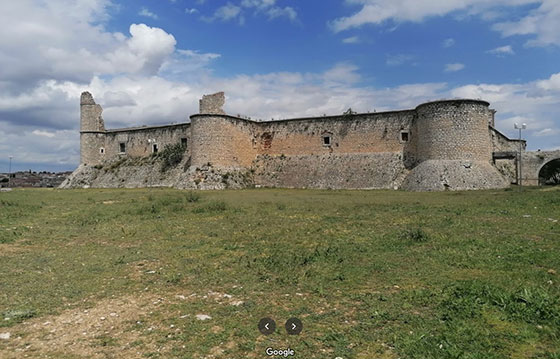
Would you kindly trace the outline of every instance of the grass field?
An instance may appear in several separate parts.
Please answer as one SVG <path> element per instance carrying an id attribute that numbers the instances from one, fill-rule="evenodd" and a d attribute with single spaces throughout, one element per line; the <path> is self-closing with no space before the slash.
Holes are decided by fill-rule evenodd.
<path id="1" fill-rule="evenodd" d="M 388 191 L 249 190 L 213 192 L 190 192 L 167 189 L 116 190 L 17 190 L 0 194 L 0 333 L 10 334 L 10 339 L 0 339 L 0 358 L 265 358 L 266 347 L 294 349 L 298 358 L 560 358 L 560 188 L 522 190 L 428 193 Z M 283 323 L 292 316 L 302 319 L 305 328 L 299 336 L 287 336 Z M 268 337 L 260 334 L 256 325 L 262 316 L 276 319 L 277 331 Z M 197 320 L 197 315 L 210 316 L 208 320 Z"/>

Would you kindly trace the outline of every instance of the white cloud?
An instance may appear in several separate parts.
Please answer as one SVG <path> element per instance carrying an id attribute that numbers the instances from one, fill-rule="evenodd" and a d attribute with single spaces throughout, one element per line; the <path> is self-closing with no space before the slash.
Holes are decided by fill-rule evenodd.
<path id="1" fill-rule="evenodd" d="M 240 5 L 247 8 L 255 8 L 256 10 L 255 14 L 263 13 L 267 15 L 270 20 L 281 17 L 285 17 L 292 21 L 296 21 L 298 16 L 296 10 L 289 6 L 283 8 L 276 6 L 276 0 L 243 0 Z"/>
<path id="2" fill-rule="evenodd" d="M 159 17 L 154 13 L 149 10 L 145 7 L 142 7 L 138 14 L 138 15 L 151 18 L 157 20 Z"/>
<path id="3" fill-rule="evenodd" d="M 465 67 L 465 65 L 461 63 L 453 63 L 451 64 L 446 64 L 444 70 L 444 72 L 455 72 L 463 70 Z"/>
<path id="4" fill-rule="evenodd" d="M 241 3 L 242 6 L 247 7 L 268 8 L 273 6 L 276 4 L 276 0 L 243 0 Z"/>
<path id="5" fill-rule="evenodd" d="M 55 137 L 55 133 L 50 132 L 41 130 L 34 130 L 33 129 L 32 134 L 39 136 L 47 137 L 50 138 Z"/>
<path id="6" fill-rule="evenodd" d="M 456 41 L 452 38 L 447 38 L 442 42 L 442 46 L 445 48 L 449 48 L 455 45 Z"/>
<path id="7" fill-rule="evenodd" d="M 533 10 L 527 15 L 518 21 L 498 23 L 494 25 L 494 29 L 501 32 L 504 37 L 516 35 L 535 35 L 535 37 L 527 41 L 526 45 L 531 46 L 542 46 L 551 44 L 560 46 L 560 21 L 557 20 L 560 18 L 560 1 L 556 0 L 540 0 L 541 5 L 537 9 Z"/>
<path id="8" fill-rule="evenodd" d="M 396 55 L 387 55 L 386 64 L 389 66 L 398 66 L 408 62 L 414 59 L 414 55 L 404 54 L 398 54 Z"/>
<path id="9" fill-rule="evenodd" d="M 360 42 L 360 40 L 358 36 L 351 36 L 353 37 L 344 38 L 342 41 L 343 43 L 348 44 L 355 44 Z"/>
<path id="10" fill-rule="evenodd" d="M 533 135 L 537 137 L 552 136 L 556 136 L 560 135 L 560 129 L 556 128 L 556 129 L 549 128 L 545 128 L 541 130 L 534 133 Z"/>
<path id="11" fill-rule="evenodd" d="M 507 45 L 505 46 L 497 47 L 497 48 L 490 50 L 487 51 L 487 53 L 493 54 L 499 56 L 510 55 L 514 55 L 515 53 L 511 45 Z"/>
<path id="12" fill-rule="evenodd" d="M 198 9 L 194 8 L 186 8 L 185 11 L 185 13 L 190 14 L 194 14 L 199 12 Z"/>
<path id="13" fill-rule="evenodd" d="M 334 32 L 338 32 L 362 26 L 368 24 L 380 25 L 388 21 L 398 22 L 420 22 L 432 17 L 445 16 L 451 14 L 461 14 L 471 16 L 478 16 L 487 21 L 498 21 L 504 8 L 511 8 L 529 4 L 539 4 L 538 8 L 530 11 L 527 15 L 516 21 L 494 23 L 493 28 L 504 36 L 523 35 L 531 35 L 535 37 L 527 41 L 528 46 L 560 45 L 560 1 L 556 0 L 438 0 L 419 1 L 415 0 L 345 0 L 350 5 L 358 5 L 362 7 L 352 15 L 335 19 L 329 23 Z"/>
<path id="14" fill-rule="evenodd" d="M 286 7 L 282 8 L 278 7 L 272 7 L 266 11 L 267 15 L 268 15 L 269 19 L 274 19 L 280 17 L 285 17 L 289 19 L 291 21 L 295 21 L 297 18 L 297 12 L 291 7 Z"/>
<path id="15" fill-rule="evenodd" d="M 264 14 L 270 20 L 284 17 L 295 23 L 298 16 L 297 12 L 294 8 L 289 6 L 283 7 L 276 6 L 276 0 L 243 0 L 237 5 L 229 2 L 225 5 L 217 8 L 212 16 L 203 16 L 202 19 L 209 22 L 217 20 L 224 21 L 237 20 L 241 26 L 245 23 L 245 13 L 251 10 L 254 16 Z"/>
<path id="16" fill-rule="evenodd" d="M 537 82 L 537 87 L 540 89 L 547 91 L 560 91 L 560 73 L 555 74 L 551 75 L 549 79 L 543 80 Z"/>
<path id="17" fill-rule="evenodd" d="M 244 18 L 242 14 L 242 10 L 241 7 L 235 5 L 229 2 L 227 4 L 218 8 L 214 13 L 212 17 L 202 17 L 203 20 L 211 22 L 212 21 L 218 20 L 226 22 L 232 20 L 238 20 L 240 24 L 244 24 Z"/>
<path id="18" fill-rule="evenodd" d="M 345 0 L 349 4 L 361 5 L 361 9 L 353 15 L 336 19 L 331 22 L 332 29 L 337 32 L 360 26 L 367 24 L 380 24 L 386 21 L 391 20 L 398 22 L 420 22 L 429 17 L 442 16 L 458 11 L 466 11 L 470 14 L 482 14 L 491 9 L 500 6 L 516 6 L 525 4 L 536 3 L 548 0 L 495 0 L 490 3 L 486 0 L 430 0 L 426 1 L 410 0 Z"/>

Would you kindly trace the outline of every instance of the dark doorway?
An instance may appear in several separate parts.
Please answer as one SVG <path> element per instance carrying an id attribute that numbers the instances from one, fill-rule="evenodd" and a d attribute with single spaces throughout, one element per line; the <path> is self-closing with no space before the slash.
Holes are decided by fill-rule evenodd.
<path id="1" fill-rule="evenodd" d="M 539 172 L 539 185 L 560 185 L 560 158 L 550 161 L 543 166 Z"/>

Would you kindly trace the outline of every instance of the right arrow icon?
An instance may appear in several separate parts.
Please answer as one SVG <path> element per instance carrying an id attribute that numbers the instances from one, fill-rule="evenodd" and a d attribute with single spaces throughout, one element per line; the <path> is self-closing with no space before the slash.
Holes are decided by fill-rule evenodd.
<path id="1" fill-rule="evenodd" d="M 297 318 L 291 318 L 286 322 L 285 327 L 286 330 L 289 335 L 296 335 L 300 334 L 303 329 L 303 325 L 301 321 Z"/>

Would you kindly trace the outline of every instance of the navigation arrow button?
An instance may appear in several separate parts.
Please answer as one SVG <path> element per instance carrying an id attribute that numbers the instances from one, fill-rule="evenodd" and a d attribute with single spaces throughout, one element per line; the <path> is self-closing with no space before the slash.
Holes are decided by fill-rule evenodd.
<path id="1" fill-rule="evenodd" d="M 268 335 L 273 334 L 276 328 L 276 324 L 274 320 L 270 318 L 264 318 L 259 321 L 258 326 L 259 331 L 264 335 Z"/>
<path id="2" fill-rule="evenodd" d="M 286 322 L 285 327 L 286 330 L 289 335 L 296 335 L 300 334 L 303 329 L 303 323 L 297 318 L 291 318 Z"/>

